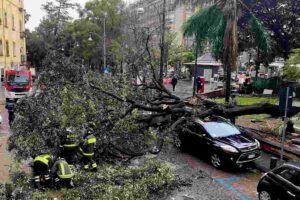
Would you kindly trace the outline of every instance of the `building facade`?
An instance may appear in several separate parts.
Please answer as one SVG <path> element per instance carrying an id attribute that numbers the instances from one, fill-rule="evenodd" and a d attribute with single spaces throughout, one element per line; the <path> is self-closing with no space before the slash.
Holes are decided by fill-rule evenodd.
<path id="1" fill-rule="evenodd" d="M 177 43 L 186 45 L 191 46 L 193 42 L 193 38 L 189 38 L 183 37 L 182 30 L 182 26 L 185 21 L 199 8 L 209 6 L 213 4 L 213 0 L 166 0 L 166 28 L 168 31 L 176 34 Z M 162 13 L 163 7 L 163 0 L 139 0 L 132 4 L 131 3 L 130 10 L 133 13 L 137 13 L 139 17 L 139 22 L 140 26 L 147 27 L 153 30 L 157 30 L 153 38 L 158 44 L 161 36 Z"/>
<path id="2" fill-rule="evenodd" d="M 4 70 L 9 69 L 16 65 L 20 64 L 26 61 L 26 51 L 25 34 L 25 30 L 24 23 L 25 25 L 24 12 L 24 0 L 0 0 L 0 7 L 1 11 L 0 22 L 0 61 L 1 75 L 3 76 Z"/>

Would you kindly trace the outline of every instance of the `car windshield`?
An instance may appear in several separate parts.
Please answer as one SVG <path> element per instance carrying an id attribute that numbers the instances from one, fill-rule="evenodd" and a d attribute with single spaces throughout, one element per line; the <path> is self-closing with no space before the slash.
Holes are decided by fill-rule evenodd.
<path id="1" fill-rule="evenodd" d="M 228 123 L 220 122 L 208 122 L 203 125 L 203 126 L 208 133 L 213 137 L 215 138 L 220 137 L 228 137 L 226 136 L 236 135 L 240 134 L 240 131 L 233 125 Z"/>
<path id="2" fill-rule="evenodd" d="M 27 74 L 12 74 L 8 76 L 7 81 L 8 85 L 11 86 L 24 86 L 29 84 L 29 75 Z"/>

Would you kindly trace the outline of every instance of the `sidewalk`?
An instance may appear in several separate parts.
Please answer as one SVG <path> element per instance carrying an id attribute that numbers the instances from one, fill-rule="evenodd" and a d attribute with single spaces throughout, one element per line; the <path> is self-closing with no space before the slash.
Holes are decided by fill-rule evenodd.
<path id="1" fill-rule="evenodd" d="M 5 108 L 4 101 L 5 101 L 3 96 L 0 96 L 0 112 L 3 119 L 3 121 L 1 125 L 0 126 L 0 183 L 3 182 L 8 181 L 9 179 L 9 172 L 11 161 L 12 160 L 11 156 L 7 150 L 7 141 L 9 137 L 9 131 L 8 114 Z"/>
<path id="2" fill-rule="evenodd" d="M 165 84 L 165 87 L 175 95 L 181 98 L 181 99 L 185 99 L 185 98 L 193 96 L 193 81 L 191 80 L 178 80 L 174 93 L 172 90 L 172 85 L 170 84 Z M 208 92 L 211 91 L 211 87 L 212 87 L 210 83 L 208 82 L 207 81 L 204 85 L 204 92 Z"/>

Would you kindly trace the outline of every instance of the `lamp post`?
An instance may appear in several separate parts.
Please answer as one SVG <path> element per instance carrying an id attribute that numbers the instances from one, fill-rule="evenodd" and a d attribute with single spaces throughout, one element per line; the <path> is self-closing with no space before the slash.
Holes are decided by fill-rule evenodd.
<path id="1" fill-rule="evenodd" d="M 104 13 L 104 17 L 103 30 L 103 41 L 104 39 L 103 44 L 103 58 L 104 70 L 106 67 L 106 25 L 107 13 Z"/>
<path id="2" fill-rule="evenodd" d="M 106 65 L 106 27 L 107 13 L 104 13 L 103 31 L 103 66 L 105 69 Z M 91 41 L 93 40 L 91 36 L 91 34 L 95 34 L 96 35 L 100 38 L 102 37 L 98 34 L 94 32 L 90 32 L 90 36 L 88 40 Z"/>

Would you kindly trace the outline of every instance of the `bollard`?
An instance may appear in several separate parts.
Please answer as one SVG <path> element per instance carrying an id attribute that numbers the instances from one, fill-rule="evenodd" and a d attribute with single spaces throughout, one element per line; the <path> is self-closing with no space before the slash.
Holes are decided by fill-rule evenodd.
<path id="1" fill-rule="evenodd" d="M 274 157 L 271 157 L 270 162 L 270 169 L 273 169 L 277 166 L 278 158 Z"/>

